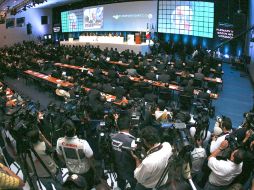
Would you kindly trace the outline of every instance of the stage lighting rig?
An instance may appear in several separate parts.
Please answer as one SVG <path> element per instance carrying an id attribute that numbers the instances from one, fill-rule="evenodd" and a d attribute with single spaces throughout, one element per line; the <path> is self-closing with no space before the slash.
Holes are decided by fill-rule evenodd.
<path id="1" fill-rule="evenodd" d="M 47 0 L 24 0 L 22 1 L 18 4 L 14 6 L 9 8 L 10 9 L 6 11 L 12 15 L 15 15 L 20 12 L 25 11 L 29 8 L 30 8 L 36 5 L 37 4 L 41 4 L 45 2 L 47 2 Z"/>

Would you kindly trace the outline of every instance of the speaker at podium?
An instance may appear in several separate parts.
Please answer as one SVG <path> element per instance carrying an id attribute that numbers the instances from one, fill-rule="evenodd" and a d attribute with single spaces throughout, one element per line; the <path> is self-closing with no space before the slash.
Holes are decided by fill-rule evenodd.
<path id="1" fill-rule="evenodd" d="M 139 33 L 135 33 L 135 43 L 137 44 L 141 44 L 141 34 Z"/>

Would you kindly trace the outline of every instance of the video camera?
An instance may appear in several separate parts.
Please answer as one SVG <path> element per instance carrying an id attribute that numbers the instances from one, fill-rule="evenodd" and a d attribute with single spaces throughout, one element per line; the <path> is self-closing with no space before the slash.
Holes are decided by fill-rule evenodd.
<path id="1" fill-rule="evenodd" d="M 209 126 L 209 119 L 207 115 L 204 115 L 200 113 L 201 114 L 195 115 L 193 119 L 195 120 L 195 126 L 196 130 L 194 138 L 197 140 L 204 139 L 202 140 L 206 139 Z"/>
<path id="2" fill-rule="evenodd" d="M 121 146 L 123 145 L 119 144 L 117 146 L 116 142 L 112 142 L 112 144 L 114 147 L 118 147 L 120 149 L 124 151 L 130 151 L 134 153 L 132 154 L 134 154 L 141 160 L 143 160 L 146 155 L 146 152 L 144 148 L 144 143 L 142 139 L 140 138 L 136 138 L 134 142 L 131 147 Z"/>
<path id="3" fill-rule="evenodd" d="M 162 136 L 163 140 L 164 141 L 168 142 L 173 145 L 178 153 L 183 155 L 187 152 L 191 151 L 193 148 L 193 147 L 190 136 L 185 123 L 167 123 L 162 125 L 163 130 L 164 128 Z"/>
<path id="4" fill-rule="evenodd" d="M 225 140 L 227 140 L 229 145 L 230 146 L 228 146 L 231 152 L 237 149 L 240 145 L 240 143 L 238 141 L 237 136 L 236 138 L 235 134 L 232 133 L 232 134 L 227 135 L 225 138 Z"/>
<path id="5" fill-rule="evenodd" d="M 9 126 L 8 129 L 11 135 L 12 135 L 16 142 L 17 146 L 17 152 L 20 153 L 24 152 L 31 147 L 30 141 L 29 132 L 34 130 L 37 129 L 37 110 L 38 106 L 35 102 L 30 102 L 26 104 L 26 106 L 21 107 L 18 111 L 11 115 L 11 120 L 7 121 Z"/>

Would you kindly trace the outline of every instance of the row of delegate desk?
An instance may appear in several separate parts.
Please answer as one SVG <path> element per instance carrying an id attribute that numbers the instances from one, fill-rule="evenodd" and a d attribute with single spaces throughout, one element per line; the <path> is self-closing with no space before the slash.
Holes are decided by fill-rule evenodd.
<path id="1" fill-rule="evenodd" d="M 5 105 L 7 109 L 8 108 L 13 108 L 18 105 L 22 105 L 24 102 L 23 100 L 21 101 L 17 99 L 18 98 L 14 96 L 15 92 L 11 89 L 4 83 L 0 81 L 0 87 L 6 86 L 6 88 L 4 92 L 5 92 L 6 100 L 7 100 Z M 11 110 L 8 110 L 7 114 L 11 112 Z M 2 104 L 1 106 L 3 106 Z"/>
<path id="2" fill-rule="evenodd" d="M 154 81 L 146 79 L 141 79 L 137 77 L 133 77 L 129 76 L 129 79 L 132 81 L 137 82 L 141 82 L 141 81 L 149 83 L 154 86 L 161 87 L 165 87 L 166 85 L 165 83 L 157 81 Z M 73 69 L 82 71 L 85 70 L 86 70 L 92 73 L 94 70 L 95 69 L 71 65 L 59 63 L 55 63 L 54 65 L 58 67 Z M 184 90 L 179 85 L 169 84 L 168 88 L 172 90 L 180 91 Z M 219 95 L 214 93 L 211 93 L 210 96 L 211 98 L 216 99 L 217 99 Z M 201 91 L 195 89 L 193 93 L 196 95 Z M 103 70 L 102 69 L 102 73 L 106 75 L 108 74 L 108 72 Z M 119 74 L 119 76 L 124 76 L 123 74 Z"/>
<path id="3" fill-rule="evenodd" d="M 204 80 L 208 82 L 210 82 L 222 84 L 223 82 L 221 78 L 214 78 L 208 77 L 204 77 Z M 129 64 L 120 62 L 113 61 L 109 61 L 108 63 L 122 66 L 127 67 L 129 66 Z M 183 77 L 183 71 L 179 71 L 181 72 L 176 72 L 176 75 Z M 190 74 L 189 76 L 193 78 L 194 78 L 194 74 Z"/>
<path id="4" fill-rule="evenodd" d="M 23 72 L 25 73 L 33 78 L 40 79 L 44 81 L 46 81 L 56 85 L 61 85 L 63 87 L 67 88 L 71 88 L 75 85 L 74 84 L 64 80 L 58 79 L 49 75 L 47 75 L 37 72 L 31 70 L 27 70 Z M 115 96 L 101 92 L 101 95 L 105 97 L 107 102 L 112 102 L 117 105 L 121 105 L 125 103 L 126 105 L 128 102 L 128 100 L 124 98 L 122 100 L 118 101 L 116 101 L 116 96 Z M 85 87 L 83 87 L 85 91 L 89 91 L 92 89 Z"/>

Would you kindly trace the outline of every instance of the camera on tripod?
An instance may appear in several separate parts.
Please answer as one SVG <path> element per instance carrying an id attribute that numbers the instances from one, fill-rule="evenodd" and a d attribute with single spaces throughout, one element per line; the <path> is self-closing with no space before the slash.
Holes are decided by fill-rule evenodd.
<path id="1" fill-rule="evenodd" d="M 133 154 L 137 156 L 140 160 L 143 160 L 145 156 L 145 152 L 144 143 L 142 139 L 140 138 L 136 138 L 134 142 L 132 143 L 131 147 L 128 147 L 120 145 L 120 144 L 118 145 L 121 150 L 124 151 L 129 151 L 133 152 Z"/>
<path id="2" fill-rule="evenodd" d="M 194 117 L 195 122 L 194 127 L 195 125 L 196 131 L 194 137 L 194 139 L 199 140 L 204 139 L 202 140 L 206 139 L 209 126 L 209 119 L 207 115 L 204 115 L 200 113 L 201 114 L 199 114 L 195 116 Z"/>
<path id="3" fill-rule="evenodd" d="M 195 108 L 197 113 L 206 112 L 204 113 L 209 113 L 209 108 L 205 105 L 206 104 L 201 101 L 197 101 L 199 102 L 195 102 L 193 103 L 194 107 Z"/>
<path id="4" fill-rule="evenodd" d="M 137 111 L 133 111 L 131 115 L 131 123 L 132 127 L 139 127 L 141 117 L 141 113 Z"/>
<path id="5" fill-rule="evenodd" d="M 183 154 L 192 150 L 193 148 L 193 147 L 190 136 L 185 123 L 178 122 L 180 123 L 171 123 L 171 125 L 167 125 L 167 127 L 165 128 L 163 128 L 163 140 L 167 142 L 170 142 L 170 144 L 174 145 L 175 149 L 179 154 Z"/>
<path id="6" fill-rule="evenodd" d="M 31 102 L 26 105 L 28 106 L 23 107 L 13 115 L 12 114 L 12 118 L 9 122 L 12 127 L 8 128 L 9 131 L 15 140 L 17 145 L 17 151 L 18 153 L 22 153 L 29 149 L 31 146 L 30 141 L 29 132 L 34 130 L 37 129 L 37 125 L 36 127 L 37 121 L 37 111 L 36 104 L 34 104 Z"/>

